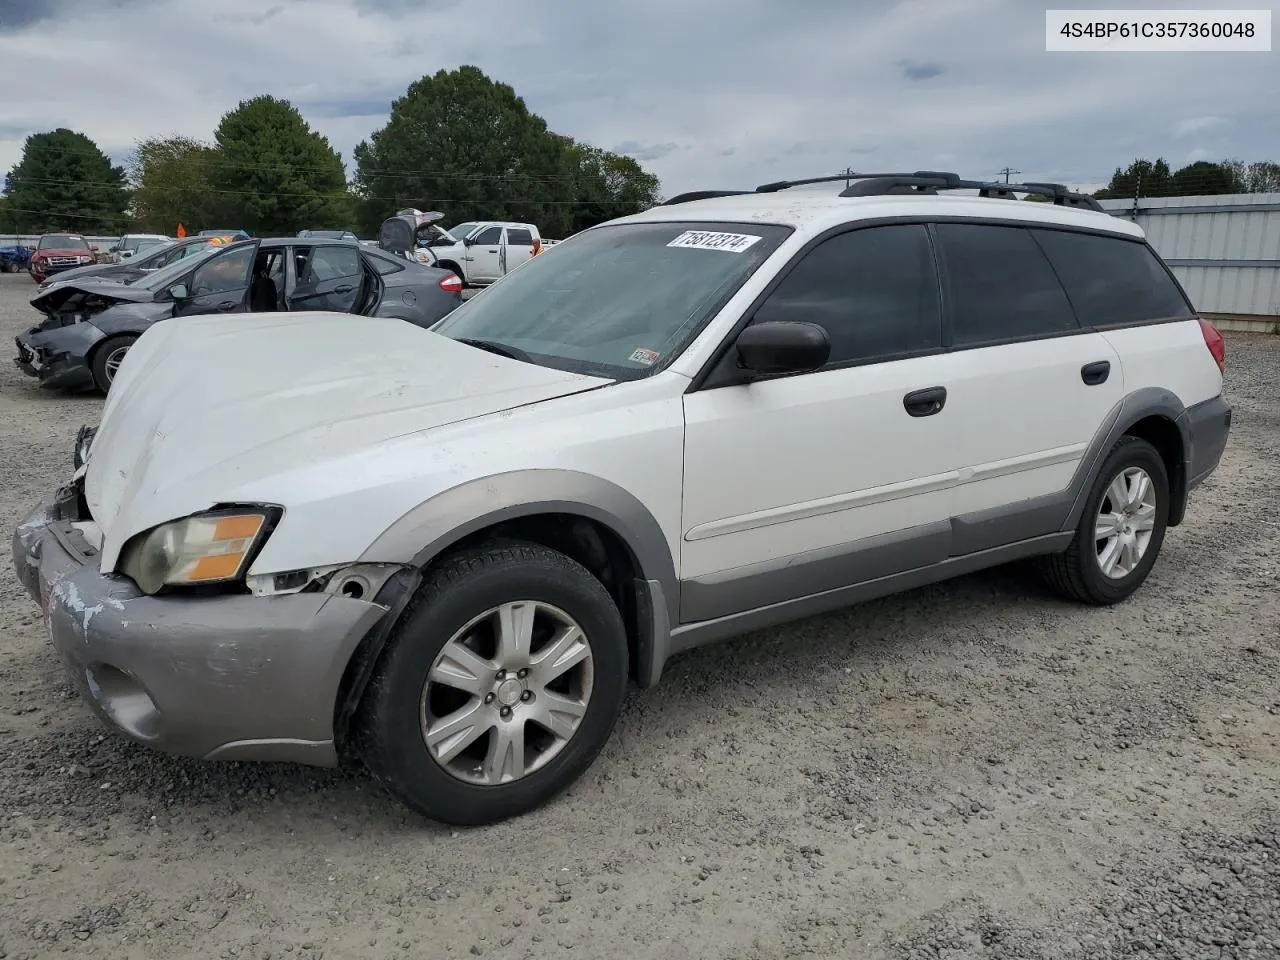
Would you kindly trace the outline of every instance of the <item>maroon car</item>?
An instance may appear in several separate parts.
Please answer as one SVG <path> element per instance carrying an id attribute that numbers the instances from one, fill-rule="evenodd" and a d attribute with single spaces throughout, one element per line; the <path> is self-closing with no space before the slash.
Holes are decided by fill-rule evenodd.
<path id="1" fill-rule="evenodd" d="M 50 277 L 65 270 L 96 263 L 97 257 L 87 240 L 81 234 L 46 234 L 41 236 L 28 264 L 29 274 L 38 285 Z"/>

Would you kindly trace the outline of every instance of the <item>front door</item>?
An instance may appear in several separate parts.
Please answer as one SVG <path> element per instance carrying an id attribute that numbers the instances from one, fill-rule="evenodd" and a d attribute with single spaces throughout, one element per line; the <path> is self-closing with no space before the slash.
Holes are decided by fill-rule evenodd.
<path id="1" fill-rule="evenodd" d="M 216 254 L 199 265 L 191 275 L 188 284 L 188 297 L 175 303 L 174 316 L 180 316 L 226 312 L 242 312 L 246 310 L 252 269 L 258 250 L 258 242 L 231 247 Z"/>
<path id="2" fill-rule="evenodd" d="M 470 240 L 467 250 L 469 261 L 468 278 L 470 282 L 487 283 L 495 281 L 502 276 L 503 227 L 499 226 L 491 226 L 482 229 Z"/>
<path id="3" fill-rule="evenodd" d="M 964 454 L 957 442 L 967 411 L 952 402 L 933 403 L 923 392 L 945 387 L 954 371 L 953 359 L 942 351 L 938 285 L 927 228 L 915 223 L 853 229 L 824 240 L 797 260 L 750 321 L 807 321 L 826 328 L 832 347 L 828 364 L 820 371 L 695 391 L 685 397 L 686 435 L 681 561 L 681 622 L 708 620 L 941 561 L 948 556 L 952 492 Z"/>
<path id="4" fill-rule="evenodd" d="M 360 299 L 365 277 L 359 252 L 355 245 L 296 246 L 294 258 L 296 279 L 295 285 L 288 297 L 289 310 L 297 311 L 327 311 L 349 313 L 354 311 Z"/>

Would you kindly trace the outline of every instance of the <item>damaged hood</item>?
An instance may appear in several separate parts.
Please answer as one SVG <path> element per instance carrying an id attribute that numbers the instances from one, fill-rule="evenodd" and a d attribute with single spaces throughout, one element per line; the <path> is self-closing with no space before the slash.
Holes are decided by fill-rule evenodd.
<path id="1" fill-rule="evenodd" d="M 85 489 L 88 506 L 103 534 L 102 570 L 113 571 L 121 547 L 130 537 L 156 525 L 230 502 L 271 502 L 288 509 L 291 497 L 301 497 L 300 482 L 359 492 L 362 478 L 360 455 L 397 438 L 606 385 L 610 380 L 546 368 L 487 353 L 399 320 L 326 313 L 188 318 L 154 325 L 133 345 L 112 385 L 86 464 Z"/>
<path id="2" fill-rule="evenodd" d="M 69 280 L 52 285 L 29 302 L 33 307 L 48 315 L 53 315 L 75 298 L 87 300 L 101 300 L 104 304 L 152 302 L 155 295 L 154 291 L 141 289 L 96 275 L 74 280 Z"/>

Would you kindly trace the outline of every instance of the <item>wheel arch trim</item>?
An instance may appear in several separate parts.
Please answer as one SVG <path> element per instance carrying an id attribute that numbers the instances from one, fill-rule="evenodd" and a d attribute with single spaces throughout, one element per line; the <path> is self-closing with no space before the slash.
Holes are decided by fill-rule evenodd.
<path id="1" fill-rule="evenodd" d="M 637 567 L 635 584 L 641 609 L 637 681 L 644 687 L 657 682 L 666 659 L 672 624 L 678 622 L 679 588 L 672 552 L 660 524 L 645 505 L 627 490 L 610 481 L 575 470 L 543 469 L 516 471 L 477 478 L 441 492 L 414 507 L 383 531 L 360 558 L 360 562 L 389 562 L 406 564 L 422 569 L 466 537 L 505 521 L 547 514 L 569 514 L 597 522 L 614 533 L 629 550 Z"/>
<path id="2" fill-rule="evenodd" d="M 1186 478 L 1189 474 L 1192 440 L 1187 409 L 1178 396 L 1168 389 L 1153 387 L 1144 387 L 1125 395 L 1108 414 L 1081 461 L 1081 469 L 1073 485 L 1075 494 L 1061 531 L 1074 530 L 1080 520 L 1084 507 L 1106 457 L 1117 441 L 1141 421 L 1154 416 L 1169 420 L 1177 430 L 1181 443 L 1182 477 L 1170 476 L 1171 494 L 1169 524 L 1174 527 L 1181 521 L 1187 498 Z"/>

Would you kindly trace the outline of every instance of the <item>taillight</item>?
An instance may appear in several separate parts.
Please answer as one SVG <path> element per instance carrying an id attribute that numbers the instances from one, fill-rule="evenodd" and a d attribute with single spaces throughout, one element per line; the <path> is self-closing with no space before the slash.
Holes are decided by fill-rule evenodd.
<path id="1" fill-rule="evenodd" d="M 438 284 L 439 288 L 444 291 L 450 293 L 461 293 L 463 289 L 463 284 L 461 279 L 456 274 L 450 273 L 449 275 L 441 279 Z"/>
<path id="2" fill-rule="evenodd" d="M 1202 318 L 1198 318 L 1206 346 L 1211 354 L 1221 372 L 1225 372 L 1225 341 L 1222 335 L 1213 324 Z"/>

